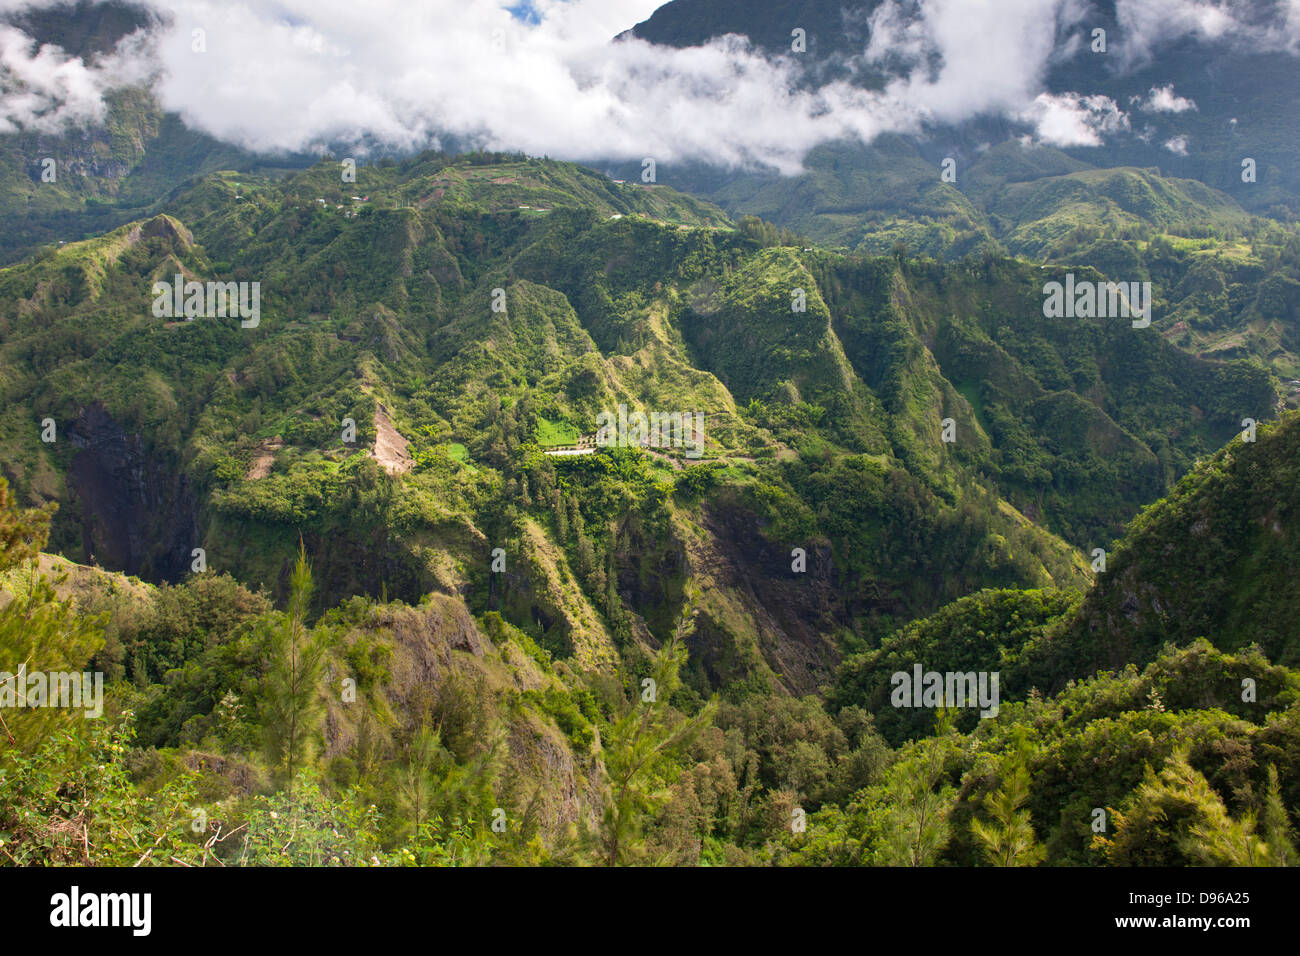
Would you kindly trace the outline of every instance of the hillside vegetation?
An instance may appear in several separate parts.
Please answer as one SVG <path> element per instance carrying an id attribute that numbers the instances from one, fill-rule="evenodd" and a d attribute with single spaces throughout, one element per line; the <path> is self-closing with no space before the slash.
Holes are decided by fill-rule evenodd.
<path id="1" fill-rule="evenodd" d="M 0 484 L 0 533 L 9 599 L 0 610 L 0 647 L 41 667 L 107 666 L 111 679 L 106 719 L 91 722 L 61 711 L 11 713 L 0 768 L 6 786 L 0 821 L 9 862 L 378 865 L 698 863 L 804 865 L 1295 865 L 1294 809 L 1300 796 L 1300 672 L 1271 662 L 1257 645 L 1236 648 L 1231 602 L 1207 610 L 1204 623 L 1215 639 L 1186 635 L 1151 651 L 1148 662 L 1086 674 L 1067 635 L 1106 606 L 1104 585 L 1084 598 L 1058 591 L 985 591 L 956 602 L 846 662 L 829 699 L 751 696 L 737 703 L 702 700 L 679 680 L 698 617 L 694 587 L 663 645 L 640 664 L 588 671 L 555 659 L 493 611 L 473 618 L 454 598 L 432 594 L 416 607 L 356 599 L 310 623 L 302 617 L 313 576 L 300 556 L 286 613 L 224 576 L 198 576 L 177 587 L 146 588 L 82 574 L 58 596 L 24 569 L 41 544 L 46 516 L 17 510 Z M 872 696 L 890 671 L 917 661 L 939 668 L 1000 668 L 1007 691 L 990 719 L 941 709 L 918 723 Z M 1229 454 L 1225 451 L 1137 521 L 1120 549 L 1133 562 L 1154 551 L 1173 568 L 1200 560 L 1196 547 L 1162 547 L 1149 528 L 1212 508 Z M 1254 460 L 1229 478 L 1235 492 L 1262 501 L 1294 472 L 1300 417 L 1293 415 L 1231 458 Z M 1262 628 L 1295 619 L 1295 595 L 1253 608 Z M 1224 545 L 1244 544 L 1225 526 Z M 1049 681 L 1078 678 L 1047 694 Z"/>

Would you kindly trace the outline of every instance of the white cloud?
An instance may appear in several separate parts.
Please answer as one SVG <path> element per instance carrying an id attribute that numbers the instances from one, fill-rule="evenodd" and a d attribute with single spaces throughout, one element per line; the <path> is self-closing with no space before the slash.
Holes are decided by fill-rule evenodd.
<path id="1" fill-rule="evenodd" d="M 1069 6 L 1060 0 L 926 0 L 918 6 L 922 19 L 907 26 L 899 0 L 891 0 L 877 11 L 876 27 L 886 32 L 886 40 L 877 33 L 866 55 L 886 63 L 885 49 L 900 44 L 917 67 L 887 86 L 886 94 L 926 118 L 941 122 L 959 121 L 980 113 L 997 114 L 1023 110 L 1039 91 L 1057 40 L 1058 15 Z"/>
<path id="2" fill-rule="evenodd" d="M 1276 9 L 1273 5 L 1252 0 L 1118 0 L 1117 15 L 1124 38 L 1120 54 L 1131 64 L 1150 60 L 1156 47 L 1169 41 L 1189 36 L 1205 41 L 1229 41 L 1247 44 L 1253 50 L 1285 51 L 1296 52 L 1300 47 L 1300 0 L 1281 0 Z"/>
<path id="3" fill-rule="evenodd" d="M 1145 99 L 1139 96 L 1132 97 L 1131 102 L 1137 104 L 1137 108 L 1143 112 L 1170 113 L 1179 113 L 1197 109 L 1195 102 L 1190 99 L 1178 96 L 1174 92 L 1173 83 L 1157 88 L 1153 86 Z"/>
<path id="4" fill-rule="evenodd" d="M 73 125 L 84 125 L 102 121 L 106 109 L 102 94 L 106 89 L 142 80 L 137 44 L 143 37 L 136 37 L 123 45 L 121 54 L 98 59 L 89 64 L 78 58 L 71 57 L 56 46 L 40 47 L 26 34 L 10 25 L 0 24 L 0 134 L 27 131 L 54 133 Z"/>
<path id="5" fill-rule="evenodd" d="M 1187 135 L 1179 135 L 1170 139 L 1163 144 L 1163 148 L 1180 156 L 1187 156 L 1189 151 L 1188 148 L 1189 143 Z"/>
<path id="6" fill-rule="evenodd" d="M 1019 115 L 1033 102 L 1054 49 L 1062 11 L 1079 12 L 1079 0 L 931 0 L 882 6 L 875 35 L 907 37 L 899 75 L 880 92 L 836 82 L 811 90 L 799 88 L 793 59 L 769 61 L 737 38 L 722 38 L 700 48 L 675 50 L 633 40 L 610 44 L 610 38 L 653 12 L 660 0 L 537 0 L 538 23 L 530 27 L 512 18 L 498 0 L 369 0 L 364 6 L 348 0 L 168 0 L 150 0 L 170 22 L 153 40 L 159 100 L 193 127 L 257 150 L 294 151 L 359 140 L 407 150 L 433 144 L 445 133 L 489 147 L 576 159 L 702 159 L 732 165 L 763 163 L 791 173 L 811 146 L 847 136 L 869 141 L 883 132 L 914 132 L 927 122 L 960 121 L 978 113 Z M 205 53 L 193 50 L 194 30 L 203 30 Z"/>
<path id="7" fill-rule="evenodd" d="M 1035 126 L 1039 142 L 1060 147 L 1085 146 L 1100 146 L 1107 135 L 1131 128 L 1129 118 L 1110 97 L 1102 95 L 1083 95 L 1073 92 L 1061 94 L 1041 93 L 1021 115 L 1021 119 Z"/>
<path id="8" fill-rule="evenodd" d="M 795 93 L 791 64 L 769 62 L 739 42 L 724 39 L 699 49 L 667 50 L 639 41 L 610 44 L 610 37 L 653 11 L 655 0 L 582 0 L 534 3 L 541 22 L 531 27 L 515 20 L 496 3 L 434 0 L 416 6 L 402 0 L 370 0 L 365 6 L 339 0 L 285 0 L 274 7 L 246 2 L 217 3 L 179 0 L 172 28 L 159 39 L 158 56 L 164 75 L 157 89 L 164 105 L 213 135 L 258 149 L 298 150 L 340 140 L 369 138 L 391 147 L 412 148 L 434 143 L 440 132 L 470 138 L 484 145 L 573 158 L 652 156 L 662 161 L 703 155 L 730 164 L 762 159 L 788 168 L 811 144 L 845 132 L 834 112 L 845 92 Z M 205 29 L 207 53 L 194 53 L 189 39 L 194 28 Z"/>
<path id="9" fill-rule="evenodd" d="M 683 51 L 610 38 L 651 14 L 662 0 L 535 0 L 536 24 L 523 24 L 495 0 L 162 0 L 147 0 L 167 21 L 142 49 L 138 39 L 112 57 L 86 65 L 55 50 L 37 51 L 12 27 L 0 32 L 0 129 L 93 122 L 102 116 L 104 88 L 153 71 L 161 103 L 197 129 L 255 150 L 290 151 L 369 143 L 400 149 L 422 148 L 449 134 L 488 147 L 573 159 L 701 159 L 728 165 L 766 164 L 793 173 L 810 147 L 832 139 L 918 131 L 927 123 L 959 122 L 978 115 L 1004 116 L 1030 125 L 1038 141 L 1060 146 L 1098 145 L 1108 136 L 1129 131 L 1129 117 L 1105 95 L 1044 93 L 1044 77 L 1052 64 L 1072 55 L 1090 14 L 1085 0 L 885 0 L 871 17 L 872 37 L 860 61 L 891 71 L 882 89 L 868 90 L 837 81 L 812 90 L 799 86 L 795 58 L 767 60 L 735 36 Z M 1119 19 L 1136 52 L 1149 51 L 1162 39 L 1194 33 L 1202 36 L 1259 35 L 1262 28 L 1224 0 L 1119 0 Z M 1142 109 L 1171 112 L 1195 107 L 1168 87 L 1153 90 Z M 1300 0 L 1289 0 L 1291 19 L 1275 20 L 1268 42 L 1281 43 L 1300 21 Z M 205 53 L 193 50 L 194 30 L 203 30 Z"/>

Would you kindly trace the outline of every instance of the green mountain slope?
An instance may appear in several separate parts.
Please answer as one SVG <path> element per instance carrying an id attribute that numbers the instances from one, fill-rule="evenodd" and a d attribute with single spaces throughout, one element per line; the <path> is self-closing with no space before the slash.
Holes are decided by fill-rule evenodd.
<path id="1" fill-rule="evenodd" d="M 1292 412 L 1248 442 L 1235 441 L 1192 471 L 1169 495 L 1139 515 L 1086 596 L 1050 590 L 991 590 L 963 598 L 845 661 L 827 699 L 830 713 L 870 712 L 885 739 L 900 749 L 899 769 L 920 777 L 920 799 L 913 788 L 896 808 L 907 781 L 889 779 L 819 812 L 820 835 L 791 841 L 792 863 L 881 862 L 891 859 L 890 826 L 915 827 L 921 802 L 940 818 L 941 850 L 928 851 L 927 860 L 973 865 L 997 861 L 998 841 L 987 823 L 1018 821 L 1022 840 L 1009 865 L 1295 865 L 1289 822 L 1300 799 L 1296 628 L 1297 596 L 1290 571 L 1298 538 L 1293 515 L 1300 416 Z M 935 708 L 899 705 L 899 679 L 915 670 L 999 677 L 995 715 L 961 701 L 945 716 Z M 1234 849 L 1217 842 L 1231 832 Z M 844 846 L 862 844 L 847 860 Z"/>
<path id="2" fill-rule="evenodd" d="M 1136 519 L 1082 608 L 1080 618 L 1065 643 L 1073 652 L 1112 667 L 1119 661 L 1146 661 L 1165 643 L 1185 644 L 1202 636 L 1226 652 L 1257 644 L 1275 662 L 1294 667 L 1300 656 L 1295 620 L 1300 596 L 1294 575 L 1285 570 L 1294 565 L 1297 539 L 1295 504 L 1300 498 L 1300 418 L 1292 412 L 1275 426 L 1260 427 L 1253 442 L 1235 440 L 1181 481 L 1169 496 L 1148 508 Z"/>
<path id="3" fill-rule="evenodd" d="M 1083 599 L 1061 592 L 991 591 L 965 598 L 887 637 L 879 648 L 844 663 L 832 698 L 844 705 L 860 703 L 876 712 L 884 706 L 889 692 L 888 676 L 918 660 L 939 671 L 1000 668 L 1003 699 L 1025 699 L 1033 689 L 1053 690 L 1098 672 L 1150 665 L 1167 647 L 1187 647 L 1202 639 L 1224 654 L 1261 653 L 1280 666 L 1294 667 L 1299 648 L 1294 620 L 1300 598 L 1287 571 L 1298 538 L 1291 513 L 1296 496 L 1296 445 L 1300 438 L 1300 415 L 1292 412 L 1276 424 L 1260 427 L 1253 442 L 1236 440 L 1195 467 L 1167 496 L 1144 510 L 1130 525 Z M 901 712 L 882 719 L 881 727 L 895 741 L 932 726 L 932 714 Z M 1232 701 L 1218 692 L 1217 704 L 1231 709 Z"/>
<path id="4" fill-rule="evenodd" d="M 670 188 L 623 187 L 569 165 L 486 154 L 457 159 L 432 154 L 359 170 L 358 183 L 343 183 L 333 162 L 281 181 L 227 172 L 205 179 L 158 216 L 1 272 L 6 472 L 29 499 L 61 501 L 51 543 L 68 555 L 164 581 L 183 577 L 201 547 L 212 567 L 281 593 L 300 534 L 314 555 L 324 595 L 470 593 L 472 609 L 497 608 L 551 651 L 593 668 L 625 646 L 654 644 L 676 614 L 684 576 L 715 575 L 692 677 L 700 686 L 769 685 L 810 691 L 829 676 L 843 641 L 860 641 L 981 587 L 1074 586 L 1089 576 L 1077 551 L 1106 545 L 1139 506 L 1233 433 L 1241 416 L 1269 417 L 1274 387 L 1260 368 L 1195 360 L 1128 324 L 1042 319 L 1040 269 L 992 260 L 983 267 L 844 258 L 771 241 Z M 705 442 L 558 459 L 543 453 L 548 434 L 589 435 L 619 406 L 704 419 Z M 154 315 L 153 284 L 175 277 L 261 283 L 259 322 Z M 488 569 L 496 547 L 513 556 L 503 576 Z M 42 442 L 40 423 L 53 418 L 57 440 Z M 956 441 L 940 440 L 950 417 Z"/>

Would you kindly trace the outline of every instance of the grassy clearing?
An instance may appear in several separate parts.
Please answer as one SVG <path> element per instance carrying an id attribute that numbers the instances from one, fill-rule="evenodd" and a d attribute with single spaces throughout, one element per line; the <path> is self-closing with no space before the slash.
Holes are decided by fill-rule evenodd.
<path id="1" fill-rule="evenodd" d="M 576 443 L 580 437 L 580 431 L 568 422 L 562 420 L 554 422 L 539 416 L 536 438 L 541 447 L 552 447 Z"/>

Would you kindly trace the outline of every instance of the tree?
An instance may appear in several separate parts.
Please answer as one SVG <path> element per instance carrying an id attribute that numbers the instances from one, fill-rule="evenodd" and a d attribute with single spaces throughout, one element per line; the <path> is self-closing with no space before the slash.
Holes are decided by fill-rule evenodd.
<path id="1" fill-rule="evenodd" d="M 47 539 L 53 505 L 38 509 L 18 509 L 5 479 L 0 476 L 0 573 L 27 565 L 26 575 L 15 577 L 12 598 L 0 608 L 0 672 L 8 675 L 0 681 L 0 766 L 17 755 L 32 752 L 59 728 L 89 718 L 85 715 L 97 705 L 83 696 L 93 689 L 82 684 L 84 709 L 48 706 L 26 706 L 38 700 L 28 694 L 35 690 L 28 678 L 41 674 L 42 693 L 53 694 L 49 674 L 81 672 L 103 645 L 104 618 L 79 615 L 70 603 L 58 602 L 52 582 L 39 572 L 37 561 Z"/>
<path id="2" fill-rule="evenodd" d="M 268 756 L 273 768 L 284 771 L 288 793 L 292 794 L 295 772 L 313 756 L 323 708 L 320 692 L 323 668 L 323 648 L 307 626 L 305 620 L 312 590 L 312 578 L 304 547 L 300 540 L 300 552 L 290 580 L 290 596 L 284 621 L 271 634 L 271 660 L 263 685 L 265 693 L 263 711 Z"/>
<path id="3" fill-rule="evenodd" d="M 1263 834 L 1257 831 L 1257 815 L 1248 809 L 1234 820 L 1219 795 L 1202 774 L 1191 765 L 1186 747 L 1175 751 L 1157 775 L 1148 765 L 1144 781 L 1132 793 L 1123 812 L 1116 814 L 1116 833 L 1113 843 L 1105 846 L 1108 860 L 1115 865 L 1184 865 L 1189 863 L 1211 866 L 1264 866 L 1287 865 L 1288 858 L 1294 859 L 1284 811 L 1280 806 L 1280 790 L 1271 786 L 1276 779 L 1272 775 L 1265 805 Z"/>
<path id="4" fill-rule="evenodd" d="M 690 719 L 668 706 L 671 695 L 681 687 L 680 670 L 688 655 L 684 642 L 694 630 L 699 592 L 688 583 L 680 617 L 671 637 L 652 659 L 649 676 L 633 692 L 622 714 L 608 726 L 601 742 L 606 779 L 605 806 L 601 836 L 603 855 L 609 867 L 628 861 L 644 845 L 638 846 L 642 818 L 658 807 L 665 798 L 667 778 L 675 768 L 674 756 L 693 739 L 712 718 L 717 702 L 711 701 Z"/>
<path id="5" fill-rule="evenodd" d="M 21 509 L 17 507 L 6 479 L 0 476 L 0 572 L 6 571 L 38 556 L 48 537 L 49 524 L 56 508 L 53 503 L 39 509 Z"/>
<path id="6" fill-rule="evenodd" d="M 883 800 L 889 807 L 883 856 L 887 865 L 916 867 L 933 865 L 948 840 L 950 832 L 949 818 L 955 805 L 956 790 L 946 779 L 945 765 L 957 749 L 952 713 L 942 708 L 936 718 L 936 736 L 910 744 L 903 757 L 887 773 L 882 789 Z"/>
<path id="7" fill-rule="evenodd" d="M 1268 782 L 1262 810 L 1260 816 L 1260 830 L 1272 856 L 1274 866 L 1296 866 L 1300 861 L 1293 839 L 1293 834 L 1282 797 L 1279 777 L 1275 766 L 1270 764 L 1268 770 Z"/>
<path id="8" fill-rule="evenodd" d="M 413 831 L 418 833 L 422 824 L 428 821 L 427 809 L 434 786 L 434 768 L 441 750 L 441 738 L 438 730 L 430 730 L 426 721 L 415 732 L 406 750 L 406 756 L 398 789 L 402 809 Z"/>
<path id="9" fill-rule="evenodd" d="M 1022 732 L 1013 752 L 1005 759 L 1001 785 L 998 790 L 985 796 L 983 806 L 990 819 L 986 821 L 976 818 L 971 821 L 971 830 L 994 866 L 1035 866 L 1045 857 L 1045 849 L 1036 842 L 1029 811 L 1021 808 L 1030 796 L 1028 761 L 1028 749 Z"/>
<path id="10" fill-rule="evenodd" d="M 407 751 L 403 773 L 398 786 L 399 807 L 402 811 L 407 848 L 421 865 L 480 865 L 486 863 L 498 840 L 491 828 L 495 799 L 491 790 L 496 776 L 495 747 L 477 755 L 465 764 L 459 764 L 443 744 L 439 730 L 424 723 L 416 732 Z M 449 840 L 457 846 L 455 853 L 444 855 L 441 851 Z"/>

